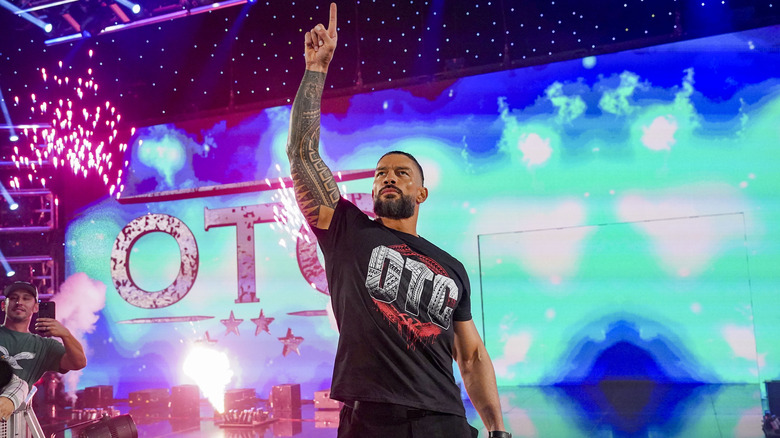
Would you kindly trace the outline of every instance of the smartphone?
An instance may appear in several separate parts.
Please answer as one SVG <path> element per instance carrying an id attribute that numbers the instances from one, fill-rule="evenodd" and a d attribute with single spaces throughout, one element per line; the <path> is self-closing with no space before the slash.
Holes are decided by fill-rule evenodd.
<path id="1" fill-rule="evenodd" d="M 55 313 L 56 303 L 53 301 L 44 301 L 39 303 L 39 309 L 37 317 L 41 318 L 47 318 L 56 319 Z"/>
<path id="2" fill-rule="evenodd" d="M 37 314 L 37 318 L 47 318 L 56 319 L 56 306 L 54 301 L 44 301 L 39 303 L 39 309 Z M 42 332 L 35 332 L 41 336 L 49 336 Z"/>

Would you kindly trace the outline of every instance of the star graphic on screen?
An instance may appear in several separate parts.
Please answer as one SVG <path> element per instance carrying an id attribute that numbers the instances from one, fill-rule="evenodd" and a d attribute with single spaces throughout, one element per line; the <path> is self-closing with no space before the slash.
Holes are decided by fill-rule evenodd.
<path id="1" fill-rule="evenodd" d="M 295 336 L 293 334 L 291 328 L 288 328 L 287 335 L 284 337 L 277 338 L 284 344 L 282 355 L 287 356 L 292 350 L 300 356 L 300 351 L 299 353 L 298 347 L 304 339 L 303 337 Z"/>
<path id="2" fill-rule="evenodd" d="M 240 336 L 239 332 L 238 327 L 243 321 L 243 319 L 236 319 L 234 316 L 234 312 L 231 310 L 229 319 L 222 319 L 221 322 L 226 326 L 226 330 L 225 335 L 227 335 L 231 332 L 233 332 L 237 335 Z"/>
<path id="3" fill-rule="evenodd" d="M 262 331 L 264 331 L 270 335 L 269 325 L 273 322 L 275 318 L 271 317 L 265 317 L 262 308 L 258 318 L 251 319 L 252 322 L 256 324 L 256 328 L 255 335 L 256 336 Z"/>

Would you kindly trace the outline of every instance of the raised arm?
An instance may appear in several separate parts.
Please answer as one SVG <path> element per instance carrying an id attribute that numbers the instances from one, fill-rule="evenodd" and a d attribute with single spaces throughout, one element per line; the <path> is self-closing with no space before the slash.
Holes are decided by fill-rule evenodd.
<path id="1" fill-rule="evenodd" d="M 319 153 L 321 101 L 327 71 L 337 44 L 337 6 L 333 2 L 330 6 L 329 24 L 327 30 L 321 23 L 305 34 L 305 50 L 306 70 L 292 106 L 287 149 L 297 203 L 308 223 L 312 226 L 324 229 L 328 228 L 336 205 L 340 196 L 338 188 L 331 171 L 323 161 Z"/>
<path id="2" fill-rule="evenodd" d="M 87 365 L 87 361 L 83 347 L 70 331 L 57 320 L 50 318 L 38 318 L 36 321 L 36 329 L 46 333 L 51 336 L 58 337 L 62 340 L 65 349 L 65 353 L 60 360 L 59 371 L 64 372 L 83 369 Z"/>

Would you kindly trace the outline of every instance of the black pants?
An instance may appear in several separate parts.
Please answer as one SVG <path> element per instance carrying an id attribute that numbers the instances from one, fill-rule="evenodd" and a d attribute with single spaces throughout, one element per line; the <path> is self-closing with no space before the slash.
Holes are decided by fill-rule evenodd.
<path id="1" fill-rule="evenodd" d="M 361 402 L 355 402 L 350 406 L 345 404 L 340 413 L 340 421 L 338 431 L 338 438 L 476 438 L 478 434 L 477 430 L 469 425 L 466 418 L 451 414 L 408 408 L 403 406 L 383 403 Z"/>

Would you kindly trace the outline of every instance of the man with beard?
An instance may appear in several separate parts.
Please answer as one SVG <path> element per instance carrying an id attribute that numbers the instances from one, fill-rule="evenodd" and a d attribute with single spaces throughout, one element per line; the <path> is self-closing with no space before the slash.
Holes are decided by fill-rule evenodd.
<path id="1" fill-rule="evenodd" d="M 331 397 L 344 403 L 340 416 L 338 437 L 408 437 L 417 436 L 465 438 L 475 436 L 477 431 L 467 423 L 459 388 L 454 379 L 452 361 L 457 361 L 469 396 L 491 437 L 510 437 L 504 428 L 493 366 L 471 318 L 469 281 L 463 265 L 447 253 L 417 234 L 417 223 L 420 206 L 428 197 L 422 168 L 414 157 L 405 152 L 393 151 L 382 156 L 376 166 L 372 192 L 377 220 L 372 220 L 354 205 L 341 197 L 332 174 L 319 155 L 320 105 L 325 79 L 337 42 L 336 5 L 331 3 L 328 29 L 320 24 L 305 34 L 305 73 L 292 107 L 287 151 L 298 205 L 317 238 L 323 252 L 333 311 L 340 333 L 334 366 Z"/>
<path id="2" fill-rule="evenodd" d="M 86 357 L 82 346 L 66 327 L 53 318 L 37 318 L 36 323 L 36 330 L 50 337 L 42 337 L 29 331 L 29 327 L 34 313 L 38 312 L 38 291 L 35 285 L 28 282 L 18 281 L 7 285 L 4 290 L 5 298 L 2 302 L 2 309 L 5 313 L 5 319 L 0 329 L 0 351 L 4 360 L 10 363 L 16 375 L 32 387 L 47 370 L 65 373 L 70 370 L 78 370 L 86 367 Z M 0 396 L 0 416 L 6 417 L 15 407 L 11 402 L 14 398 L 4 391 Z M 59 337 L 63 342 L 57 341 L 51 337 Z"/>

